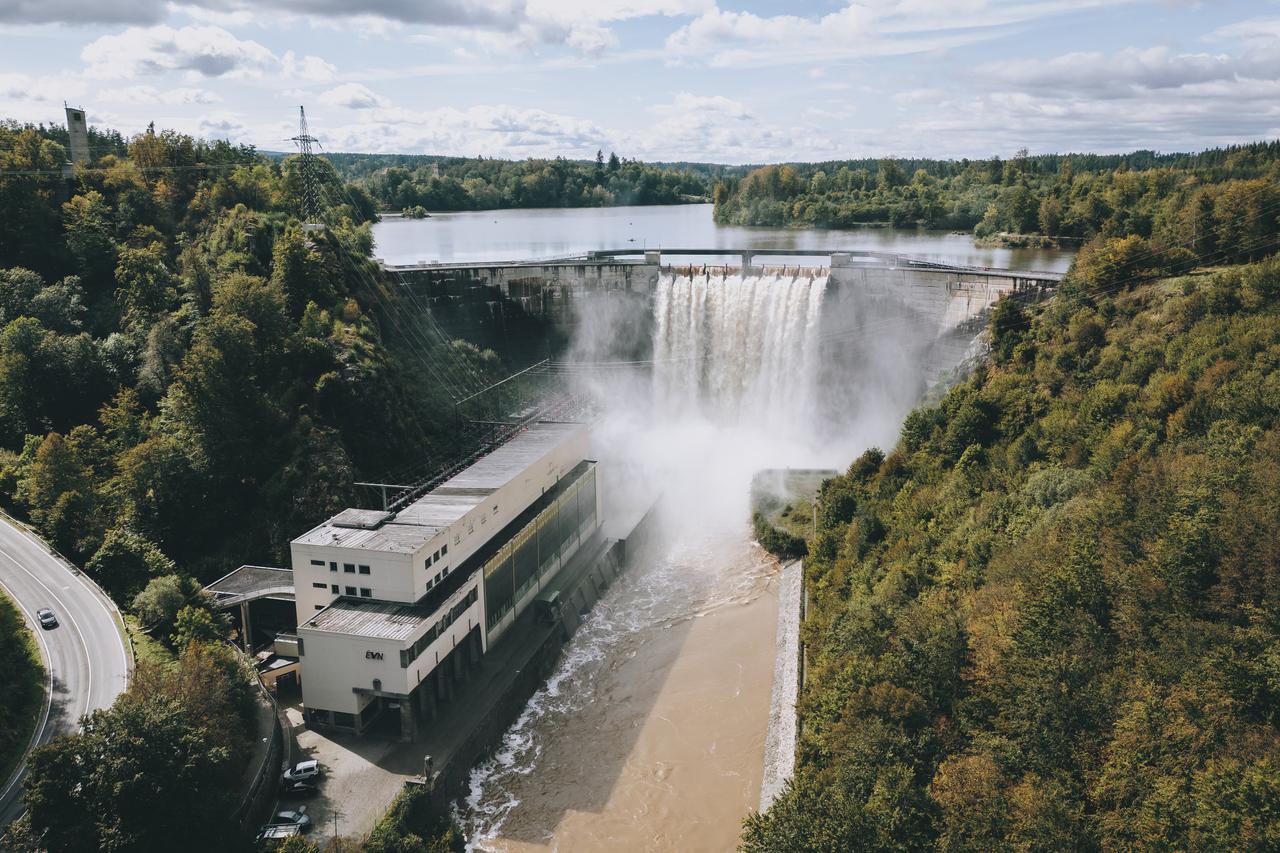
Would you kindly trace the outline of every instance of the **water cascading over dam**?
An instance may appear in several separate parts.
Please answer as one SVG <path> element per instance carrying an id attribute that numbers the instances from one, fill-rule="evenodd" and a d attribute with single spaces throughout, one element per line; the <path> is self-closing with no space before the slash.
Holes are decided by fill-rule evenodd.
<path id="1" fill-rule="evenodd" d="M 671 417 L 699 412 L 722 424 L 737 424 L 746 419 L 778 428 L 798 428 L 812 417 L 819 344 L 818 328 L 828 277 L 826 270 L 770 271 L 746 275 L 732 271 L 673 270 L 660 275 L 654 297 L 653 389 L 656 410 Z"/>

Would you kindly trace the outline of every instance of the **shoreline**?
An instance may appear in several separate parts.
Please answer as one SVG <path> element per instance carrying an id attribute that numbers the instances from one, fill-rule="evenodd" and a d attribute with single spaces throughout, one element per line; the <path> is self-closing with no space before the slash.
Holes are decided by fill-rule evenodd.
<path id="1" fill-rule="evenodd" d="M 777 624 L 776 637 L 777 651 L 774 670 L 768 725 L 766 733 L 759 811 L 766 811 L 794 773 L 799 724 L 796 708 L 800 683 L 800 625 L 802 620 L 803 560 L 795 560 L 783 565 L 777 590 Z"/>

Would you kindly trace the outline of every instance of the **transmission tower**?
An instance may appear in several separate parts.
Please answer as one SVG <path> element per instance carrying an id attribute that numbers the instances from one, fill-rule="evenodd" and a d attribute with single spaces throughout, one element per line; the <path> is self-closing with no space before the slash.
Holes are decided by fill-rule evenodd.
<path id="1" fill-rule="evenodd" d="M 319 230 L 324 227 L 320 222 L 320 204 L 319 187 L 320 177 L 318 165 L 312 146 L 320 144 L 318 139 L 309 133 L 304 107 L 300 106 L 299 134 L 291 139 L 297 146 L 300 152 L 299 163 L 299 175 L 302 186 L 301 213 L 304 220 L 303 230 Z"/>

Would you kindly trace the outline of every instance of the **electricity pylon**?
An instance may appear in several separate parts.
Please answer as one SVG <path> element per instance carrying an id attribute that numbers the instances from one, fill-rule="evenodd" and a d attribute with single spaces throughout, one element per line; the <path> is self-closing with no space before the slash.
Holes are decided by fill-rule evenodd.
<path id="1" fill-rule="evenodd" d="M 300 106 L 299 134 L 291 139 L 298 147 L 300 154 L 298 166 L 302 192 L 301 199 L 301 213 L 304 220 L 303 230 L 319 230 L 324 227 L 320 221 L 319 170 L 312 144 L 319 145 L 319 140 L 309 133 L 304 107 Z"/>

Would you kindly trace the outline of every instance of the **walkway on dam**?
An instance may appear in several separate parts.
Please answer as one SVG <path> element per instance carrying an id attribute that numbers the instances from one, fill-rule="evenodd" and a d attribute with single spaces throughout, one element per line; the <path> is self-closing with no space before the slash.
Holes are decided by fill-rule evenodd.
<path id="1" fill-rule="evenodd" d="M 668 266 L 678 259 L 715 258 L 737 259 L 743 269 L 752 268 L 757 257 L 777 260 L 827 258 L 827 266 L 840 267 L 913 270 L 1007 277 L 1045 284 L 1055 284 L 1063 279 L 1065 273 L 1039 270 L 1019 270 L 952 263 L 940 259 L 863 250 L 740 249 L 724 247 L 710 248 L 684 248 L 595 250 L 571 255 L 521 260 L 399 264 L 381 264 L 385 270 L 395 273 L 448 270 L 514 268 L 537 266 L 580 266 L 625 265 Z"/>

